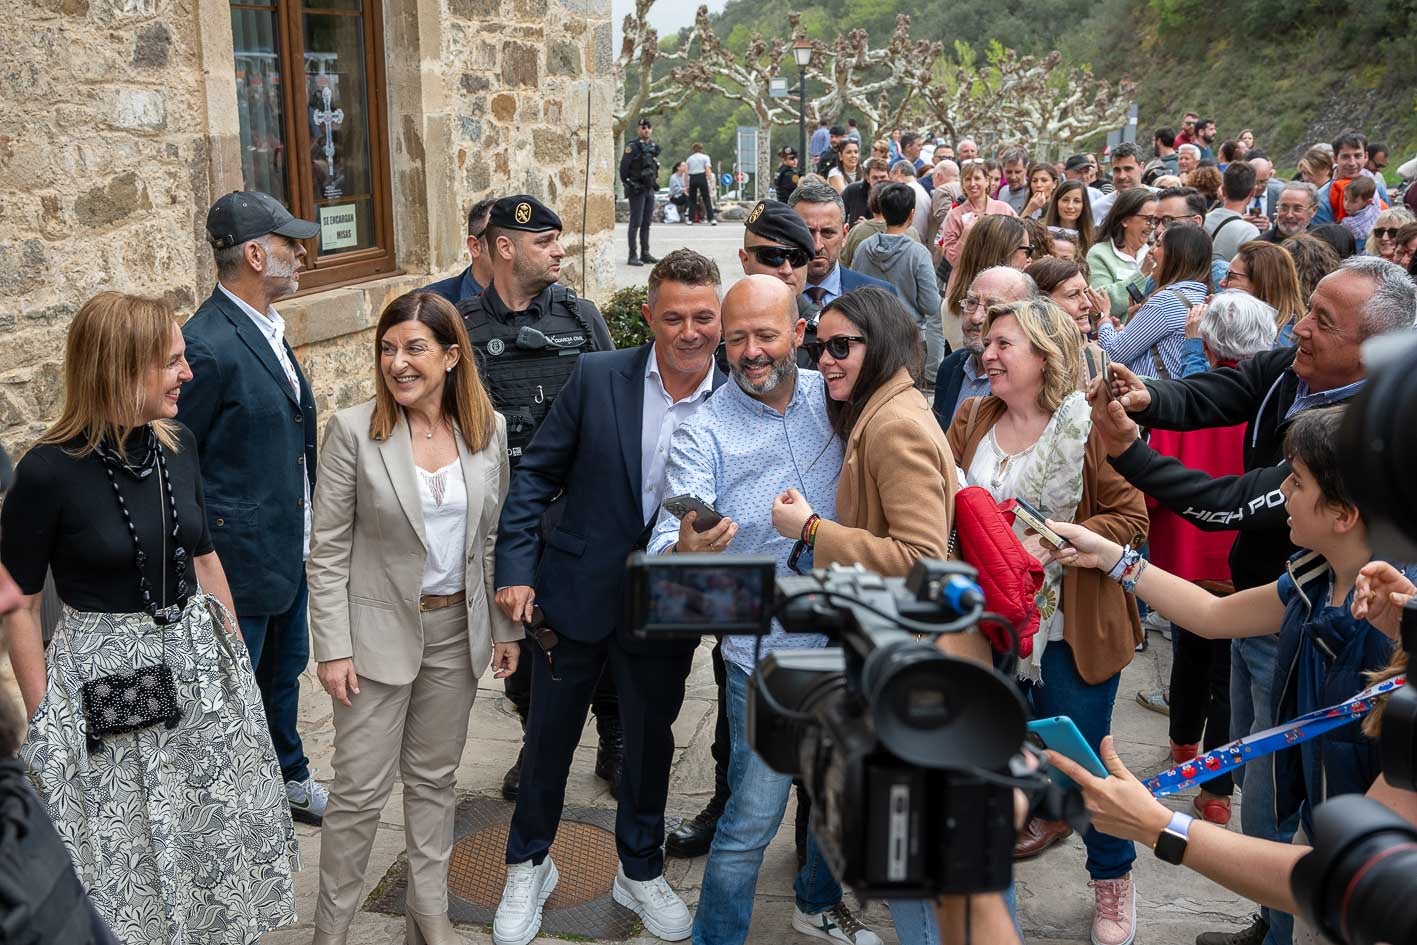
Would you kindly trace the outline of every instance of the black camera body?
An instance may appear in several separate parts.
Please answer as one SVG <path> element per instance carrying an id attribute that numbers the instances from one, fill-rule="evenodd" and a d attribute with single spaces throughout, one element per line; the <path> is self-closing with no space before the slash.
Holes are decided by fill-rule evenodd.
<path id="1" fill-rule="evenodd" d="M 906 579 L 881 577 L 863 569 L 836 566 L 801 577 L 775 577 L 776 559 L 711 555 L 635 556 L 629 561 L 631 628 L 641 638 L 697 635 L 707 632 L 767 634 L 775 614 L 786 631 L 825 634 L 839 645 L 813 649 L 773 651 L 756 664 L 747 692 L 746 731 L 754 751 L 776 772 L 801 778 L 813 800 L 812 829 L 818 846 L 838 880 L 865 898 L 915 898 L 1000 891 L 1010 883 L 1015 830 L 1010 760 L 1021 751 L 1025 735 L 1026 709 L 1012 682 L 993 668 L 946 655 L 922 637 L 976 627 L 983 605 L 972 568 L 957 562 L 922 560 Z M 775 596 L 749 599 L 770 586 Z M 724 623 L 710 625 L 715 612 Z"/>

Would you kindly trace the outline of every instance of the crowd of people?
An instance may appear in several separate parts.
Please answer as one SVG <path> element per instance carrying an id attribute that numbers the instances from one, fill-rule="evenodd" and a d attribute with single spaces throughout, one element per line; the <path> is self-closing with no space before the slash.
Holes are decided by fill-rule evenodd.
<path id="1" fill-rule="evenodd" d="M 616 797 L 614 898 L 661 940 L 733 945 L 747 941 L 764 854 L 796 793 L 793 930 L 828 942 L 880 945 L 850 904 L 812 832 L 812 798 L 752 750 L 746 698 L 759 654 L 827 646 L 824 635 L 721 636 L 711 649 L 717 695 L 713 794 L 705 809 L 665 835 L 674 731 L 698 642 L 635 639 L 622 602 L 628 554 L 724 553 L 770 556 L 783 574 L 844 563 L 903 577 L 919 559 L 949 557 L 959 489 L 979 486 L 1007 512 L 1016 499 L 1039 509 L 1063 545 L 1011 521 L 1020 548 L 1042 568 L 1030 651 L 1015 679 L 1033 715 L 1069 717 L 1112 774 L 1101 779 L 1050 755 L 1082 788 L 1094 820 L 1083 836 L 1094 945 L 1130 945 L 1137 935 L 1135 856 L 1165 833 L 1183 838 L 1174 859 L 1252 898 L 1262 907 L 1245 930 L 1201 932 L 1197 945 L 1286 945 L 1314 941 L 1277 871 L 1247 869 L 1246 862 L 1291 863 L 1311 830 L 1311 808 L 1336 794 L 1368 792 L 1414 814 L 1414 804 L 1382 780 L 1371 726 L 1342 728 L 1209 782 L 1184 813 L 1160 806 L 1120 764 L 1109 738 L 1122 672 L 1156 628 L 1174 648 L 1170 686 L 1136 698 L 1167 716 L 1174 762 L 1356 695 L 1372 676 L 1404 667 L 1394 607 L 1415 591 L 1411 571 L 1378 560 L 1338 460 L 1335 429 L 1366 378 L 1361 344 L 1417 325 L 1417 226 L 1382 177 L 1387 151 L 1349 130 L 1305 155 L 1299 180 L 1281 183 L 1247 131 L 1214 147 L 1216 123 L 1188 114 L 1180 132 L 1158 129 L 1147 162 L 1132 143 L 1112 147 L 1108 180 L 1091 154 L 1048 164 L 1013 146 L 988 159 L 969 138 L 924 156 L 922 136 L 907 130 L 863 147 L 859 131 L 822 124 L 808 156 L 820 173 L 779 176 L 779 195 L 748 213 L 735 284 L 693 248 L 649 256 L 647 229 L 631 228 L 631 256 L 650 264 L 643 315 L 653 341 L 617 351 L 597 307 L 559 285 L 562 220 L 532 195 L 489 197 L 468 210 L 466 270 L 387 303 L 374 330 L 369 366 L 375 397 L 327 417 L 317 451 L 315 399 L 273 304 L 298 290 L 304 244 L 319 228 L 255 191 L 224 195 L 206 215 L 218 285 L 184 325 L 165 301 L 105 291 L 83 305 L 68 331 L 63 412 L 19 463 L 0 516 L 6 636 L 29 727 L 0 774 L 26 771 L 68 856 L 93 908 L 72 911 L 71 941 L 246 943 L 295 919 L 296 819 L 322 827 L 314 943 L 347 942 L 382 810 L 400 778 L 408 856 L 407 941 L 443 945 L 464 941 L 447 917 L 457 771 L 480 676 L 501 678 L 523 724 L 523 748 L 500 787 L 513 803 L 493 942 L 529 945 L 561 877 L 551 853 L 584 720 L 593 709 L 599 738 L 595 769 Z M 888 902 L 902 944 L 1023 938 L 1012 887 L 997 895 Z M 298 730 L 298 677 L 312 658 L 334 714 L 333 780 L 313 779 Z M 1073 832 L 1067 823 L 1021 817 L 1014 858 L 1038 857 Z M 707 857 L 695 911 L 665 880 L 664 857 Z M 645 120 L 620 169 L 643 190 L 658 152 Z M 1001 656 L 977 630 L 937 644 L 953 656 L 990 665 Z M 64 608 L 50 642 L 40 601 L 50 574 Z M 686 193 L 713 166 L 696 146 Z M 1235 787 L 1243 791 L 1239 833 L 1228 830 Z"/>

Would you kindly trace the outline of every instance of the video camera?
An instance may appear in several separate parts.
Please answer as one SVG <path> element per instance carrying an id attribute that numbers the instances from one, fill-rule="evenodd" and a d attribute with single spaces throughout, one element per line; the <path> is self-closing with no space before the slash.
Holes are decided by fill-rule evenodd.
<path id="1" fill-rule="evenodd" d="M 1417 943 L 1417 828 L 1369 798 L 1350 794 L 1320 804 L 1313 810 L 1313 850 L 1298 862 L 1291 876 L 1291 888 L 1307 919 L 1333 940 L 1354 945 Z M 1417 340 L 1411 332 L 1374 338 L 1362 346 L 1369 377 L 1361 393 L 1348 405 L 1339 437 L 1344 477 L 1363 515 L 1376 555 L 1399 561 L 1417 560 L 1417 484 L 1412 475 L 1417 448 L 1408 419 L 1417 402 Z M 1406 685 L 1389 696 L 1384 712 L 1380 744 L 1384 779 L 1399 789 L 1417 792 L 1417 688 L 1410 676 Z M 1408 604 L 1401 622 L 1402 645 L 1409 656 L 1417 652 L 1417 605 Z"/>
<path id="2" fill-rule="evenodd" d="M 825 633 L 840 645 L 825 648 L 773 651 L 756 663 L 747 692 L 746 728 L 751 747 L 774 772 L 802 778 L 813 801 L 811 830 L 834 875 L 864 898 L 914 898 L 999 891 L 1009 884 L 1015 833 L 1013 788 L 1047 789 L 1042 775 L 1010 771 L 1025 742 L 1026 709 L 1009 678 L 991 667 L 948 656 L 933 645 L 933 637 L 974 628 L 983 616 L 983 598 L 971 567 L 958 562 L 921 559 L 906 578 L 883 578 L 860 567 L 835 566 L 804 576 L 778 576 L 775 558 L 696 553 L 650 557 L 637 553 L 628 560 L 630 629 L 640 639 L 697 637 L 707 633 L 765 636 L 776 618 L 787 632 Z"/>

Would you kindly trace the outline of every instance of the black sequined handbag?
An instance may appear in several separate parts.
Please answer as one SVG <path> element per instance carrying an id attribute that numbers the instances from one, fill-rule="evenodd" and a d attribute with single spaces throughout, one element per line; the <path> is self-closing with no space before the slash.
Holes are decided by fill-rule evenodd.
<path id="1" fill-rule="evenodd" d="M 176 728 L 181 716 L 174 675 L 165 663 L 140 668 L 131 673 L 106 676 L 84 683 L 82 687 L 83 711 L 90 751 L 98 750 L 101 736 L 129 733 L 162 723 L 168 729 Z"/>

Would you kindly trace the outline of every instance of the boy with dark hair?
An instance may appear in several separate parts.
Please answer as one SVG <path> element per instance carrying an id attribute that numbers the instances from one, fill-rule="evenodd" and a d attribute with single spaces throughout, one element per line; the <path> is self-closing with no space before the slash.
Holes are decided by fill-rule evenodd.
<path id="1" fill-rule="evenodd" d="M 884 280 L 895 286 L 907 308 L 913 313 L 928 345 L 933 333 L 925 331 L 927 325 L 940 320 L 941 299 L 930 251 L 906 233 L 914 227 L 916 201 L 914 189 L 903 183 L 886 183 L 872 193 L 885 225 L 884 231 L 863 240 L 852 256 L 854 271 Z"/>

